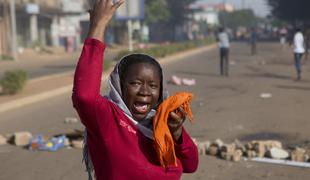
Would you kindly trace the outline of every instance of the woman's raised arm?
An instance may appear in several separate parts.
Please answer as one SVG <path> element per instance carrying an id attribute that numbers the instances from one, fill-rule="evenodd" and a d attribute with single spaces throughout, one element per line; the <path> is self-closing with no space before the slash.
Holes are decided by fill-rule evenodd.
<path id="1" fill-rule="evenodd" d="M 103 60 L 105 47 L 104 40 L 104 34 L 107 27 L 112 17 L 116 10 L 123 2 L 123 0 L 119 0 L 114 4 L 112 4 L 112 0 L 96 0 L 96 2 L 93 9 L 89 11 L 90 13 L 90 25 L 89 29 L 88 38 L 85 40 L 83 49 L 76 68 L 74 79 L 72 100 L 74 106 L 79 114 L 83 124 L 88 128 L 92 129 L 97 127 L 96 121 L 95 108 L 99 99 L 101 99 L 100 92 L 101 78 L 103 66 Z"/>

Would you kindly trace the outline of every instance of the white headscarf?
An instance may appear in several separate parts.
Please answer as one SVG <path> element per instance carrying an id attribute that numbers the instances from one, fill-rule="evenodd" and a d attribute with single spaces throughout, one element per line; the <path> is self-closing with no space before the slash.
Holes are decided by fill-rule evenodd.
<path id="1" fill-rule="evenodd" d="M 118 105 L 118 107 L 122 109 L 122 110 L 125 114 L 136 127 L 147 137 L 151 139 L 153 139 L 152 118 L 155 116 L 156 112 L 157 106 L 162 100 L 166 98 L 168 94 L 164 87 L 164 81 L 165 80 L 161 79 L 161 87 L 162 92 L 159 94 L 163 95 L 159 98 L 159 103 L 154 107 L 151 110 L 143 120 L 139 122 L 134 119 L 131 113 L 124 102 L 122 98 L 122 94 L 121 87 L 119 71 L 122 61 L 126 60 L 129 56 L 136 55 L 141 55 L 149 57 L 148 59 L 156 61 L 153 57 L 143 54 L 131 54 L 122 58 L 116 66 L 110 75 L 108 83 L 109 83 L 109 91 L 107 97 L 107 98 L 113 102 Z"/>

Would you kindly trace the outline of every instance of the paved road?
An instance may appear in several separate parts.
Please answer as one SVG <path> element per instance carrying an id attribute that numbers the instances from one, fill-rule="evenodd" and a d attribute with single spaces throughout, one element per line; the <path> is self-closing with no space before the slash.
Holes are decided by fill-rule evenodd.
<path id="1" fill-rule="evenodd" d="M 31 79 L 53 75 L 61 73 L 69 73 L 74 71 L 76 64 L 80 54 L 79 52 L 77 52 L 70 54 L 52 55 L 52 57 L 42 56 L 42 58 L 46 58 L 41 61 L 38 59 L 32 60 L 34 59 L 24 59 L 20 60 L 17 62 L 0 62 L 0 77 L 2 76 L 5 71 L 17 69 L 21 69 L 27 72 L 28 74 L 29 79 Z M 119 50 L 117 49 L 113 49 L 113 50 L 106 53 L 106 58 L 112 61 L 113 59 L 116 55 Z"/>
<path id="2" fill-rule="evenodd" d="M 276 44 L 264 44 L 259 46 L 259 55 L 250 57 L 248 44 L 237 43 L 233 45 L 231 52 L 230 78 L 220 77 L 218 71 L 218 54 L 217 50 L 194 55 L 190 58 L 183 58 L 171 64 L 165 65 L 164 68 L 167 81 L 173 74 L 188 78 L 196 78 L 197 86 L 177 86 L 168 83 L 168 88 L 172 93 L 178 91 L 189 91 L 194 93 L 195 99 L 192 104 L 195 120 L 192 124 L 186 122 L 186 127 L 191 135 L 201 141 L 206 140 L 214 140 L 218 137 L 229 143 L 237 138 L 243 141 L 255 139 L 279 139 L 287 145 L 297 144 L 301 145 L 306 143 L 310 136 L 309 112 L 310 98 L 309 94 L 310 88 L 310 71 L 307 66 L 304 70 L 305 79 L 300 82 L 295 82 L 290 50 L 280 51 Z M 86 174 L 81 163 L 81 150 L 73 149 L 63 149 L 55 153 L 43 152 L 32 152 L 9 145 L 0 147 L 0 179 L 18 180 L 23 179 L 39 179 L 44 180 L 65 179 L 86 180 Z M 22 130 L 28 130 L 34 134 L 41 133 L 48 135 L 53 135 L 68 132 L 75 129 L 83 130 L 81 124 L 63 124 L 65 117 L 78 117 L 71 106 L 70 93 L 55 98 L 27 107 L 1 114 L 0 134 L 4 134 Z M 310 171 L 306 169 L 262 164 L 246 161 L 233 163 L 208 156 L 200 156 L 200 163 L 198 171 L 194 174 L 182 176 L 184 180 L 205 179 L 224 179 L 287 180 L 296 179 L 305 180 L 310 178 Z M 272 98 L 266 99 L 260 98 L 260 93 L 272 93 Z"/>

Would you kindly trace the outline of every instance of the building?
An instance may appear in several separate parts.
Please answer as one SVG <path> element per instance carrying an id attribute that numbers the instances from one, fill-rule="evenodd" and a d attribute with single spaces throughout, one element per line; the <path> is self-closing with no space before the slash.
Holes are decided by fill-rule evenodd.
<path id="1" fill-rule="evenodd" d="M 38 46 L 57 46 L 62 45 L 68 48 L 68 43 L 75 44 L 75 45 L 80 42 L 80 22 L 82 15 L 86 13 L 85 1 L 81 0 L 15 0 L 16 27 L 17 35 L 17 49 L 28 48 Z M 11 54 L 12 44 L 11 18 L 10 5 L 11 0 L 2 0 L 0 3 L 0 55 L 7 54 Z"/>
<path id="2" fill-rule="evenodd" d="M 189 8 L 193 11 L 193 14 L 192 15 L 194 20 L 198 22 L 201 21 L 203 21 L 210 25 L 214 26 L 219 25 L 219 12 L 224 11 L 229 12 L 233 12 L 235 9 L 233 5 L 228 3 L 210 4 L 204 1 L 198 1 L 192 4 L 191 4 Z"/>

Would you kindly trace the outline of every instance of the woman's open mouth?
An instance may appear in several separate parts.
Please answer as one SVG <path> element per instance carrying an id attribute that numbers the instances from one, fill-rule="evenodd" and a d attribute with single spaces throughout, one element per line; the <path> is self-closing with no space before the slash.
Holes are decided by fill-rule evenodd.
<path id="1" fill-rule="evenodd" d="M 144 114 L 148 112 L 149 108 L 149 104 L 145 103 L 137 102 L 133 104 L 134 110 L 136 113 L 140 114 Z"/>

